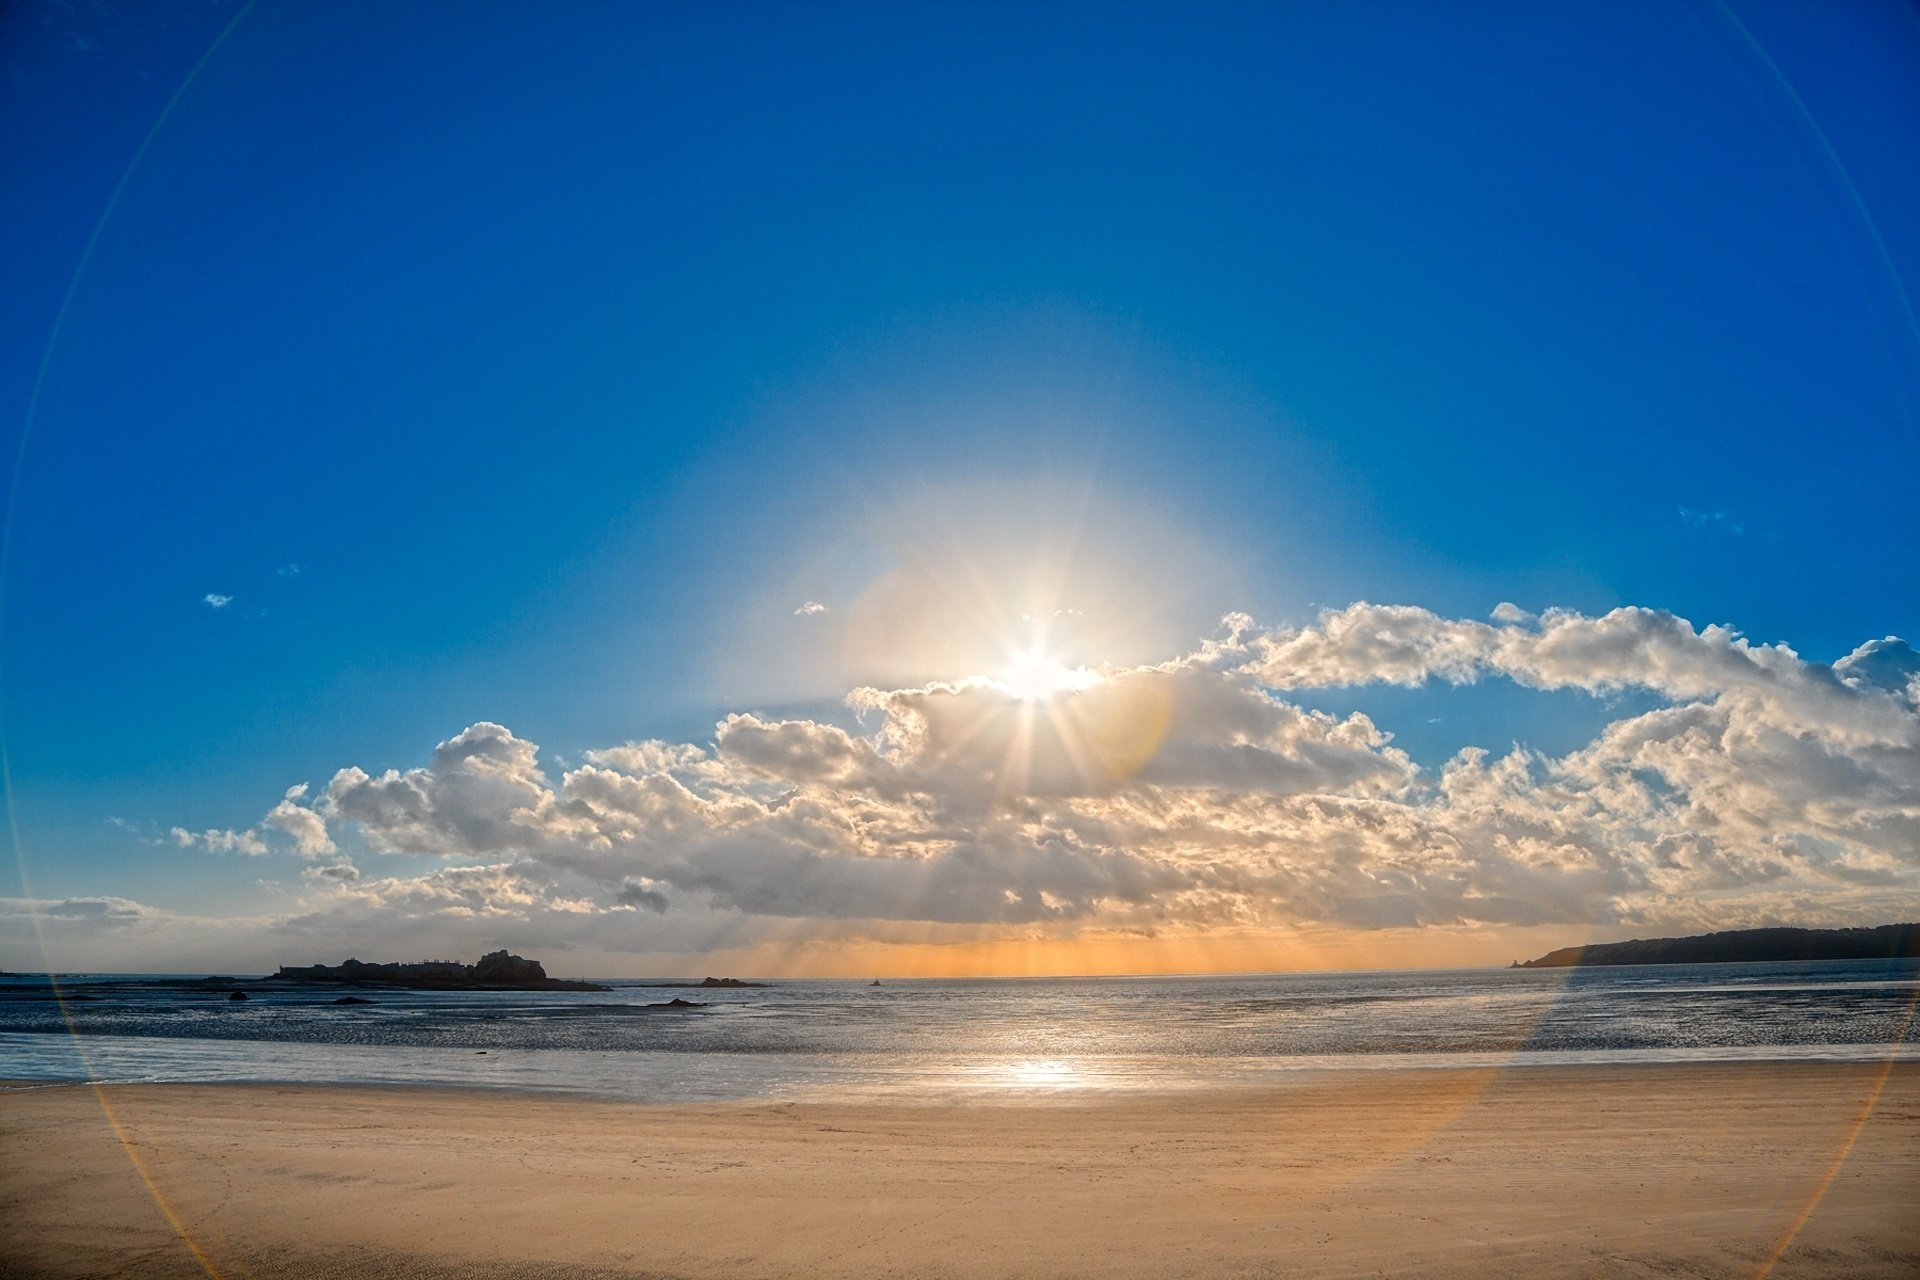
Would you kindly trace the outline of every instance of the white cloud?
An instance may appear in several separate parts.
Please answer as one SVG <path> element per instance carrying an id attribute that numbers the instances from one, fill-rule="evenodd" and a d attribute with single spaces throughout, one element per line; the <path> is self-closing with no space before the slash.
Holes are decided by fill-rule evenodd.
<path id="1" fill-rule="evenodd" d="M 303 783 L 288 788 L 280 802 L 266 814 L 263 823 L 293 837 L 298 853 L 303 857 L 316 859 L 333 855 L 337 850 L 328 833 L 324 818 L 311 808 L 300 803 L 310 788 Z"/>
<path id="2" fill-rule="evenodd" d="M 203 596 L 203 602 L 208 606 L 216 610 L 228 607 L 233 602 L 233 596 L 215 593 L 208 593 Z"/>
<path id="3" fill-rule="evenodd" d="M 256 832 L 215 829 L 193 832 L 177 826 L 169 828 L 168 837 L 177 848 L 200 848 L 213 853 L 236 853 L 257 857 L 268 852 L 268 847 Z"/>
<path id="4" fill-rule="evenodd" d="M 540 901 L 541 883 L 524 877 L 513 864 L 501 863 L 489 865 L 443 868 L 418 877 L 360 881 L 351 892 L 362 900 L 400 908 L 426 909 L 440 913 L 476 917 L 511 917 Z"/>
<path id="5" fill-rule="evenodd" d="M 1086 687 L 1030 702 L 987 680 L 856 691 L 848 700 L 860 727 L 736 713 L 719 722 L 710 745 L 645 741 L 583 752 L 584 764 L 550 777 L 534 744 L 484 721 L 439 744 L 424 767 L 373 774 L 349 765 L 311 802 L 294 786 L 252 832 L 173 830 L 180 845 L 259 853 L 273 831 L 314 864 L 333 858 L 345 827 L 374 851 L 436 860 L 420 874 L 369 879 L 343 860 L 308 867 L 307 883 L 325 896 L 310 920 L 480 921 L 617 947 L 643 919 L 652 948 L 756 937 L 774 921 L 811 921 L 878 937 L 897 927 L 1158 931 L 1281 926 L 1385 928 L 1609 922 L 1711 927 L 1778 919 L 1863 921 L 1908 910 L 1920 885 L 1920 655 L 1898 638 L 1872 641 L 1831 665 L 1653 610 L 1496 612 L 1497 626 L 1403 606 L 1355 605 L 1298 628 L 1263 629 L 1239 615 L 1193 652 L 1159 664 L 1104 670 Z M 1422 770 L 1367 716 L 1333 716 L 1299 707 L 1286 691 L 1323 685 L 1499 679 L 1541 689 L 1642 690 L 1659 705 L 1618 719 L 1568 755 L 1464 750 L 1438 771 Z"/>
<path id="6" fill-rule="evenodd" d="M 697 771 L 710 762 L 707 751 L 695 744 L 676 744 L 650 740 L 584 752 L 584 759 L 589 763 L 629 773 L 640 774 Z"/>
<path id="7" fill-rule="evenodd" d="M 428 768 L 371 776 L 355 766 L 340 770 L 330 782 L 322 802 L 327 817 L 355 822 L 381 852 L 469 856 L 510 851 L 554 814 L 555 797 L 537 762 L 535 748 L 500 725 L 483 722 L 438 745 Z"/>
<path id="8" fill-rule="evenodd" d="M 828 606 L 820 602 L 809 599 L 794 610 L 795 616 L 810 617 L 821 615 L 829 612 Z"/>

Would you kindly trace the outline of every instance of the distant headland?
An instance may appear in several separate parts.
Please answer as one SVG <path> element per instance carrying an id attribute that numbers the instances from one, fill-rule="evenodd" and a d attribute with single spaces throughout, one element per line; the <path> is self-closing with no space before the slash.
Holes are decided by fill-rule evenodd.
<path id="1" fill-rule="evenodd" d="M 1720 932 L 1677 938 L 1637 940 L 1562 948 L 1530 961 L 1516 961 L 1510 968 L 1553 968 L 1578 966 L 1839 960 L 1920 957 L 1920 924 L 1906 923 L 1871 927 L 1829 929 L 1763 928 Z"/>
<path id="2" fill-rule="evenodd" d="M 596 983 L 549 978 L 541 963 L 499 950 L 486 955 L 473 965 L 450 961 L 366 963 L 350 958 L 339 965 L 281 966 L 273 981 L 385 987 L 419 990 L 476 990 L 607 991 L 612 989 Z"/>

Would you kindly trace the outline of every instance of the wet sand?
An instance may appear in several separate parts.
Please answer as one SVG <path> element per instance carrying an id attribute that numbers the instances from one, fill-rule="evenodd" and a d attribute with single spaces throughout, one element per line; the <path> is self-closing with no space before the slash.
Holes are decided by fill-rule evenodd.
<path id="1" fill-rule="evenodd" d="M 442 1090 L 166 1085 L 34 1088 L 0 1093 L 0 1277 L 188 1277 L 832 1277 L 1645 1276 L 1910 1277 L 1920 1273 L 1920 1067 L 1796 1065 L 1306 1072 L 1265 1089 L 887 1105 L 764 1102 L 671 1107 Z"/>

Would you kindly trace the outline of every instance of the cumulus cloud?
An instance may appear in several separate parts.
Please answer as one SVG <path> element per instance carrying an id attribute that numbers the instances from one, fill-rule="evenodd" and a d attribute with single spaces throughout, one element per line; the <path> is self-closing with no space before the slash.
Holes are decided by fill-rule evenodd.
<path id="1" fill-rule="evenodd" d="M 371 776 L 355 766 L 340 770 L 329 783 L 324 798 L 327 816 L 356 823 L 380 852 L 433 855 L 497 853 L 517 848 L 550 811 L 556 799 L 536 760 L 536 748 L 499 725 L 483 722 L 438 745 L 427 768 Z"/>
<path id="2" fill-rule="evenodd" d="M 1697 630 L 1686 620 L 1664 611 L 1625 607 L 1597 617 L 1551 609 L 1527 626 L 1499 626 L 1442 618 L 1422 608 L 1360 604 L 1324 612 L 1313 626 L 1262 633 L 1237 648 L 1245 670 L 1270 688 L 1289 690 L 1319 686 L 1376 683 L 1417 685 L 1436 678 L 1458 684 L 1498 675 L 1540 689 L 1579 689 L 1598 694 L 1636 688 L 1676 701 L 1745 705 L 1787 733 L 1816 733 L 1856 743 L 1913 744 L 1917 726 L 1910 686 L 1892 687 L 1876 674 L 1898 666 L 1913 650 L 1897 637 L 1874 643 L 1834 666 L 1806 661 L 1785 645 L 1754 644 L 1729 627 L 1712 625 Z"/>
<path id="3" fill-rule="evenodd" d="M 821 615 L 829 611 L 828 606 L 820 602 L 809 599 L 794 610 L 795 616 L 810 617 Z"/>
<path id="4" fill-rule="evenodd" d="M 293 786 L 252 832 L 174 830 L 181 845 L 257 853 L 271 840 L 310 861 L 306 878 L 338 912 L 545 929 L 553 936 L 650 940 L 751 934 L 775 921 L 825 922 L 877 936 L 897 927 L 1155 931 L 1299 925 L 1374 928 L 1615 922 L 1732 927 L 1781 917 L 1861 920 L 1906 908 L 1920 884 L 1920 655 L 1898 638 L 1872 640 L 1831 665 L 1655 610 L 1621 609 L 1600 616 L 1500 607 L 1489 622 L 1445 618 L 1422 608 L 1360 604 L 1323 613 L 1309 626 L 1266 628 L 1235 614 L 1212 640 L 1159 664 L 1098 670 L 1047 697 L 1027 697 L 985 678 L 852 693 L 845 722 L 729 714 L 707 744 L 639 741 L 584 752 L 579 767 L 549 774 L 536 746 L 500 724 L 479 722 L 437 745 L 422 767 L 378 773 L 344 766 L 315 795 Z M 1644 692 L 1653 707 L 1618 719 L 1567 755 L 1466 748 L 1438 769 L 1421 769 L 1366 715 L 1333 716 L 1299 705 L 1299 690 L 1338 685 L 1492 680 L 1545 689 Z M 420 871 L 369 878 L 337 854 L 346 831 L 373 853 L 428 860 Z"/>
<path id="5" fill-rule="evenodd" d="M 203 603 L 216 610 L 223 609 L 229 606 L 233 600 L 233 596 L 217 593 L 208 593 L 203 596 Z"/>
<path id="6" fill-rule="evenodd" d="M 322 858 L 335 854 L 336 848 L 328 832 L 324 818 L 309 807 L 300 803 L 310 788 L 303 782 L 286 790 L 280 803 L 267 813 L 262 822 L 292 837 L 299 855 L 309 858 Z"/>

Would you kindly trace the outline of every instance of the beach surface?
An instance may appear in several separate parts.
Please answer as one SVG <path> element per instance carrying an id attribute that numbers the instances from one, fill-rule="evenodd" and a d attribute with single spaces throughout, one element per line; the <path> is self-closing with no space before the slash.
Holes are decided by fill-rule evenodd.
<path id="1" fill-rule="evenodd" d="M 24 1087 L 0 1093 L 0 1277 L 729 1277 L 927 1277 L 1544 1276 L 1913 1277 L 1920 1265 L 1920 1065 L 1685 1065 L 1298 1072 L 1260 1090 L 1120 1094 L 1071 1091 L 933 1103 L 750 1102 L 671 1107 L 440 1089 L 169 1085 Z"/>

